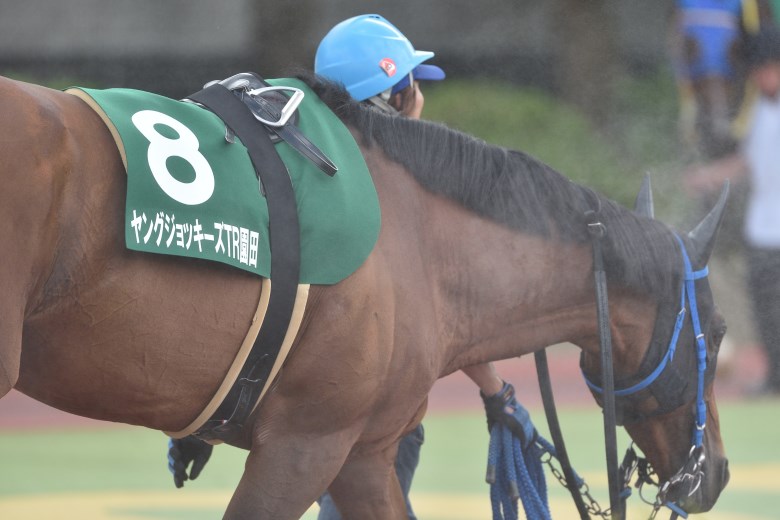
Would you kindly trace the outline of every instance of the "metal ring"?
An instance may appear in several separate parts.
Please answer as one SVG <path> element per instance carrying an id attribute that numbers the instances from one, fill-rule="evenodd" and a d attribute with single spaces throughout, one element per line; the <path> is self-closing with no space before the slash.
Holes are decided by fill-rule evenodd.
<path id="1" fill-rule="evenodd" d="M 269 121 L 256 114 L 253 115 L 262 123 L 268 126 L 275 127 L 283 127 L 294 113 L 305 96 L 304 92 L 300 89 L 294 87 L 282 86 L 271 86 L 269 87 L 264 87 L 252 90 L 247 90 L 247 94 L 253 97 L 259 96 L 266 92 L 275 91 L 287 91 L 294 92 L 282 109 L 278 121 Z"/>

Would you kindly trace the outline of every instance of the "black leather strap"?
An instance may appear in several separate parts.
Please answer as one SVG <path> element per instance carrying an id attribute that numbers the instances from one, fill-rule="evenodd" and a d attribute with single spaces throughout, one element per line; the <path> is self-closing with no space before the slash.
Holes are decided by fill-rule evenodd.
<path id="1" fill-rule="evenodd" d="M 591 520 L 585 504 L 572 466 L 566 448 L 562 432 L 558 418 L 552 389 L 548 363 L 545 350 L 539 350 L 534 354 L 539 386 L 548 425 L 558 459 L 566 481 L 566 486 L 573 500 L 582 520 Z"/>
<path id="2" fill-rule="evenodd" d="M 233 130 L 247 149 L 267 199 L 270 231 L 271 271 L 272 288 L 267 313 L 254 344 L 237 380 L 215 413 L 195 435 L 202 439 L 228 441 L 242 429 L 268 378 L 274 362 L 279 352 L 291 319 L 299 279 L 300 257 L 300 236 L 296 201 L 291 180 L 284 164 L 276 152 L 265 127 L 256 119 L 245 104 L 222 85 L 214 84 L 188 97 L 215 113 Z"/>
<path id="3" fill-rule="evenodd" d="M 288 124 L 281 127 L 272 127 L 272 131 L 318 167 L 322 171 L 331 177 L 335 175 L 338 169 L 336 165 L 317 147 L 302 133 L 294 126 Z"/>
<path id="4" fill-rule="evenodd" d="M 294 149 L 310 160 L 316 166 L 327 175 L 332 176 L 337 172 L 338 168 L 325 154 L 304 135 L 298 129 L 292 122 L 289 122 L 282 127 L 264 126 L 271 132 L 286 142 Z M 265 119 L 271 121 L 278 120 L 281 114 L 281 109 L 261 96 L 255 97 L 244 94 L 240 99 Z M 272 86 L 255 73 L 247 73 L 246 76 L 252 76 L 258 85 L 266 87 Z M 281 95 L 285 103 L 287 97 Z"/>
<path id="5" fill-rule="evenodd" d="M 600 222 L 598 212 L 588 211 L 585 216 L 588 221 L 588 230 L 591 236 L 593 255 L 593 267 L 598 328 L 600 339 L 602 401 L 606 456 L 611 517 L 616 520 L 625 519 L 625 501 L 620 495 L 620 482 L 617 455 L 616 413 L 615 406 L 613 360 L 608 298 L 606 276 L 604 266 L 601 242 L 606 233 L 605 225 Z"/>

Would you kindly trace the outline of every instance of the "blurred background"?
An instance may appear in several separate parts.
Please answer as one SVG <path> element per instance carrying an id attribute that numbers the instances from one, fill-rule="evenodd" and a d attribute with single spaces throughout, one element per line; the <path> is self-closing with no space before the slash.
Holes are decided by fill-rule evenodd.
<path id="1" fill-rule="evenodd" d="M 133 0 L 0 0 L 0 75 L 59 88 L 75 85 L 99 88 L 128 87 L 180 98 L 200 89 L 205 82 L 252 70 L 267 78 L 287 76 L 311 67 L 318 42 L 334 24 L 354 15 L 375 12 L 395 23 L 418 49 L 435 51 L 433 62 L 446 70 L 448 80 L 425 88 L 425 115 L 493 143 L 528 152 L 572 178 L 630 207 L 643 176 L 650 172 L 654 186 L 657 218 L 685 231 L 706 211 L 681 188 L 681 172 L 698 154 L 680 138 L 678 91 L 669 52 L 674 0 L 426 0 L 363 1 L 351 0 Z M 0 518 L 219 518 L 240 475 L 243 453 L 224 447 L 198 483 L 175 492 L 165 469 L 165 440 L 160 433 L 73 419 L 13 393 L 0 402 Z M 712 513 L 704 518 L 777 518 L 770 499 L 780 498 L 780 488 L 767 478 L 780 456 L 770 437 L 777 438 L 777 425 L 755 432 L 746 425 L 775 419 L 777 401 L 753 401 L 749 389 L 763 378 L 763 354 L 756 344 L 745 285 L 738 225 L 736 236 L 720 242 L 711 265 L 713 290 L 730 326 L 719 364 L 718 390 L 726 399 L 722 413 L 727 446 L 745 463 L 725 493 L 725 513 Z M 434 389 L 428 418 L 429 434 L 415 488 L 422 518 L 489 518 L 487 491 L 483 481 L 487 437 L 477 391 L 458 373 L 441 381 Z M 576 373 L 577 351 L 562 346 L 553 358 L 557 390 L 564 393 L 564 422 L 587 436 L 580 438 L 586 472 L 591 472 L 604 494 L 599 414 Z M 524 360 L 511 360 L 498 367 L 544 422 L 539 410 L 533 371 Z M 727 219 L 739 222 L 741 205 L 731 204 Z M 558 518 L 572 517 L 565 507 Z M 469 493 L 481 497 L 475 507 Z"/>
<path id="2" fill-rule="evenodd" d="M 419 49 L 436 51 L 433 62 L 447 70 L 448 81 L 426 88 L 426 118 L 442 120 L 493 142 L 531 152 L 578 181 L 594 185 L 620 201 L 629 204 L 644 172 L 657 173 L 662 191 L 681 153 L 676 136 L 677 98 L 668 47 L 674 0 L 648 2 L 617 0 L 513 0 L 349 1 L 290 0 L 278 2 L 251 0 L 138 0 L 131 2 L 115 0 L 31 0 L 23 2 L 0 0 L 0 71 L 6 75 L 58 87 L 70 85 L 137 88 L 179 98 L 198 90 L 205 82 L 250 69 L 266 77 L 284 77 L 301 68 L 311 68 L 317 44 L 332 26 L 349 16 L 376 11 L 395 23 Z M 669 188 L 669 193 L 655 198 L 662 208 L 673 212 L 668 219 L 681 220 L 681 205 L 670 199 L 680 190 Z"/>

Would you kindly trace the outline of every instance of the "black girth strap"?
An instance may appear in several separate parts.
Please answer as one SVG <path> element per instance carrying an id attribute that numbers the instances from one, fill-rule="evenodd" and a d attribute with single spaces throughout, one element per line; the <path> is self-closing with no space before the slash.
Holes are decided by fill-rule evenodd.
<path id="1" fill-rule="evenodd" d="M 272 288 L 267 313 L 250 353 L 233 386 L 215 413 L 194 435 L 205 440 L 230 440 L 241 430 L 261 393 L 283 342 L 292 314 L 299 279 L 300 257 L 300 238 L 296 201 L 291 180 L 284 164 L 276 152 L 266 129 L 252 114 L 245 104 L 223 85 L 215 84 L 187 97 L 212 111 L 232 129 L 246 147 L 266 197 L 269 215 Z"/>

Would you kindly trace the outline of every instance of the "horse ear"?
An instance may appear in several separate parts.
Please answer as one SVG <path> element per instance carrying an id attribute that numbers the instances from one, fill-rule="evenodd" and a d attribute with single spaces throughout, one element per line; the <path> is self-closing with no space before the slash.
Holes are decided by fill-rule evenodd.
<path id="1" fill-rule="evenodd" d="M 727 180 L 724 184 L 720 195 L 715 205 L 708 214 L 688 235 L 695 247 L 695 253 L 694 266 L 705 266 L 713 250 L 716 236 L 724 215 L 724 211 L 729 191 L 729 181 Z"/>
<path id="2" fill-rule="evenodd" d="M 654 218 L 654 207 L 651 183 L 649 173 L 644 175 L 644 177 L 635 201 L 634 212 L 639 215 L 651 218 Z"/>

